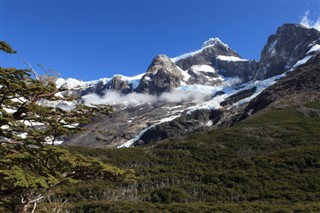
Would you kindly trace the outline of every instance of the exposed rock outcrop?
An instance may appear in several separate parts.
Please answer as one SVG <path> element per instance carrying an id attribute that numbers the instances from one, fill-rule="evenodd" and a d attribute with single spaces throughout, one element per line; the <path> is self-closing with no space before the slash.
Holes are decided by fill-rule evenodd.
<path id="1" fill-rule="evenodd" d="M 253 76 L 257 71 L 259 66 L 259 63 L 253 60 L 241 60 L 235 61 L 219 60 L 219 58 L 217 58 L 215 63 L 217 71 L 218 70 L 219 70 L 219 74 L 226 77 L 234 77 L 236 76 L 240 78 L 242 83 L 252 80 Z"/>
<path id="2" fill-rule="evenodd" d="M 187 83 L 190 84 L 212 85 L 210 86 L 220 85 L 223 81 L 223 80 L 219 74 L 218 74 L 214 68 L 208 65 L 194 65 L 188 69 L 187 72 L 188 73 L 190 77 L 188 79 Z"/>
<path id="3" fill-rule="evenodd" d="M 249 97 L 254 94 L 257 88 L 256 87 L 252 87 L 252 88 L 245 90 L 239 92 L 235 94 L 230 96 L 220 103 L 220 106 L 223 106 L 232 105 L 232 104 L 244 99 L 248 97 Z"/>
<path id="4" fill-rule="evenodd" d="M 158 141 L 173 137 L 180 137 L 192 132 L 208 130 L 213 125 L 219 120 L 222 113 L 220 110 L 213 110 L 204 109 L 200 110 L 197 110 L 190 113 L 183 113 L 180 117 L 169 122 L 162 123 L 151 128 L 144 132 L 140 139 L 133 144 L 134 146 L 147 144 L 151 142 Z"/>
<path id="5" fill-rule="evenodd" d="M 263 79 L 277 75 L 282 73 L 288 70 L 300 60 L 304 58 L 311 47 L 310 44 L 320 44 L 320 33 L 318 30 L 311 28 L 307 28 L 301 25 L 297 24 L 285 24 L 278 28 L 275 34 L 271 35 L 268 39 L 267 43 L 264 47 L 261 53 L 261 58 L 259 63 L 259 67 L 260 67 L 255 76 L 256 79 Z"/>
<path id="6" fill-rule="evenodd" d="M 301 66 L 295 70 L 289 73 L 286 77 L 281 79 L 275 84 L 266 89 L 254 99 L 245 107 L 243 111 L 238 114 L 233 120 L 239 121 L 244 119 L 251 115 L 264 110 L 271 106 L 276 107 L 282 107 L 288 104 L 300 104 L 296 102 L 306 102 L 320 99 L 320 53 L 307 62 L 306 64 Z"/>
<path id="7" fill-rule="evenodd" d="M 106 90 L 113 91 L 117 91 L 123 94 L 127 94 L 133 91 L 133 85 L 126 80 L 122 79 L 122 76 L 120 75 L 114 75 L 112 79 L 106 82 L 102 81 L 99 81 L 98 83 L 88 87 L 83 90 L 81 94 L 82 96 L 85 95 L 89 94 L 94 93 L 100 96 L 104 95 L 104 94 Z"/>
<path id="8" fill-rule="evenodd" d="M 123 81 L 121 76 L 114 76 L 111 81 L 108 82 L 105 87 L 107 88 L 105 89 L 119 91 L 124 94 L 126 94 L 132 92 L 132 84 L 130 84 L 126 81 L 124 79 Z"/>
<path id="9" fill-rule="evenodd" d="M 152 62 L 148 68 L 146 73 L 143 77 L 135 91 L 139 93 L 160 94 L 164 92 L 168 92 L 177 87 L 181 85 L 181 81 L 183 81 L 184 77 L 183 72 L 185 72 L 175 65 L 170 59 L 170 58 L 165 55 L 159 55 L 154 58 Z"/>

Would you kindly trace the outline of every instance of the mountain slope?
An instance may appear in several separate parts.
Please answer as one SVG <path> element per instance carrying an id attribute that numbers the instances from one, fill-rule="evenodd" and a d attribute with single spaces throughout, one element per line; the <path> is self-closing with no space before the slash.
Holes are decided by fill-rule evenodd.
<path id="1" fill-rule="evenodd" d="M 302 104 L 311 111 L 306 115 L 299 111 L 299 106 L 293 105 L 254 116 L 230 128 L 223 128 L 204 133 L 193 134 L 183 139 L 172 139 L 147 146 L 122 149 L 111 149 L 69 148 L 74 152 L 78 151 L 91 157 L 95 157 L 123 168 L 134 168 L 139 176 L 136 182 L 119 185 L 108 185 L 103 182 L 92 182 L 85 185 L 81 184 L 67 190 L 63 187 L 56 190 L 57 194 L 52 199 L 68 200 L 68 209 L 72 212 L 85 212 L 110 211 L 114 212 L 129 211 L 136 211 L 147 212 L 157 210 L 161 211 L 190 212 L 212 211 L 233 212 L 319 212 L 320 170 L 319 158 L 320 150 L 320 113 L 312 113 L 311 110 L 320 110 L 320 100 Z"/>
<path id="2" fill-rule="evenodd" d="M 295 70 L 289 73 L 285 78 L 281 79 L 275 84 L 269 87 L 265 90 L 257 97 L 248 104 L 244 110 L 245 111 L 243 117 L 240 119 L 243 119 L 250 114 L 256 113 L 267 108 L 281 107 L 292 104 L 298 104 L 316 100 L 320 100 L 320 53 L 314 57 L 310 59 L 307 63 L 299 67 Z"/>
<path id="3" fill-rule="evenodd" d="M 195 131 L 201 131 L 233 124 L 264 108 L 272 102 L 279 102 L 276 96 L 281 96 L 284 100 L 289 98 L 283 98 L 294 94 L 291 90 L 287 89 L 288 85 L 278 86 L 283 94 L 267 90 L 259 96 L 262 91 L 279 81 L 287 75 L 290 80 L 293 73 L 301 72 L 293 83 L 299 85 L 300 78 L 307 81 L 306 85 L 312 81 L 319 82 L 313 71 L 310 75 L 310 79 L 306 77 L 309 69 L 316 70 L 318 57 L 314 57 L 320 52 L 320 32 L 294 24 L 286 24 L 278 28 L 277 32 L 269 38 L 261 54 L 260 62 L 243 59 L 232 49 L 218 39 L 209 39 L 200 50 L 171 59 L 164 55 L 160 55 L 155 57 L 145 73 L 131 78 L 120 76 L 82 84 L 78 93 L 83 94 L 82 98 L 85 104 L 96 103 L 114 104 L 117 112 L 110 116 L 97 118 L 92 125 L 88 126 L 88 130 L 73 138 L 66 139 L 65 145 L 103 146 L 120 147 L 144 144 L 172 137 L 182 136 Z M 307 91 L 311 94 L 318 94 L 317 89 L 308 88 L 304 86 L 297 90 L 297 95 L 305 96 L 302 90 Z M 309 68 L 298 67 L 309 61 Z M 268 92 L 272 95 L 261 99 Z M 246 103 L 250 102 L 254 99 L 246 108 Z M 309 100 L 313 100 L 310 96 Z"/>
<path id="4" fill-rule="evenodd" d="M 301 66 L 264 90 L 251 101 L 248 103 L 241 106 L 236 105 L 226 110 L 220 109 L 201 109 L 194 111 L 185 112 L 179 117 L 169 122 L 159 124 L 153 128 L 150 128 L 141 135 L 134 145 L 144 144 L 165 139 L 171 137 L 179 137 L 194 131 L 202 131 L 223 126 L 234 125 L 252 115 L 262 111 L 269 111 L 275 108 L 281 108 L 292 105 L 299 105 L 301 111 L 309 111 L 301 105 L 304 103 L 320 99 L 320 54 L 318 54 L 307 63 Z M 246 98 L 254 95 L 256 91 L 256 86 L 248 90 L 242 90 L 230 96 L 220 103 L 220 105 L 224 105 L 233 100 L 240 101 Z M 313 110 L 317 113 L 319 110 Z"/>

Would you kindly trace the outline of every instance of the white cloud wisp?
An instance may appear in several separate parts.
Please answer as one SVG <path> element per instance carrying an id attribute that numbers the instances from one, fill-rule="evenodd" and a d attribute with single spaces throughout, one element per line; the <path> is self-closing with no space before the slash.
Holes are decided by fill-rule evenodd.
<path id="1" fill-rule="evenodd" d="M 309 28 L 313 28 L 318 30 L 319 32 L 320 30 L 320 17 L 318 17 L 316 21 L 310 20 L 310 12 L 309 10 L 305 12 L 303 17 L 301 18 L 300 23 L 302 25 Z"/>

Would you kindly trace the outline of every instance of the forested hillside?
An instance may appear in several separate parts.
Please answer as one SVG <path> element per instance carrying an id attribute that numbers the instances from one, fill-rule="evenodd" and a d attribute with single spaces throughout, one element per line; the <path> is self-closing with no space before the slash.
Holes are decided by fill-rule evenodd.
<path id="1" fill-rule="evenodd" d="M 125 184 L 112 184 L 101 181 L 92 181 L 85 184 L 71 185 L 65 185 L 58 188 L 50 199 L 53 203 L 41 205 L 44 211 L 57 202 L 67 201 L 65 207 L 73 212 L 214 212 L 320 212 L 320 159 L 320 100 L 303 104 L 303 113 L 300 106 L 292 106 L 255 116 L 230 128 L 219 129 L 204 133 L 193 134 L 183 139 L 172 139 L 143 147 L 116 149 L 95 149 L 70 147 L 69 150 L 74 153 L 81 153 L 86 156 L 96 157 L 102 161 L 122 168 L 135 170 L 137 177 L 135 181 Z"/>

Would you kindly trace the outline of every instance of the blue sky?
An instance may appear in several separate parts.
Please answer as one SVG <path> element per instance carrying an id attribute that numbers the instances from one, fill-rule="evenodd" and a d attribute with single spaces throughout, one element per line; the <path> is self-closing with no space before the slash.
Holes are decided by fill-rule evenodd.
<path id="1" fill-rule="evenodd" d="M 211 37 L 218 37 L 245 58 L 252 59 L 259 59 L 261 51 L 269 35 L 273 34 L 279 26 L 285 23 L 299 23 L 308 10 L 308 19 L 310 23 L 318 19 L 320 10 L 320 1 L 285 1 L 281 0 L 275 1 L 239 1 L 222 1 L 208 0 L 204 1 L 166 0 L 113 1 L 107 0 L 94 1 L 40 0 L 0 0 L 1 9 L 0 34 L 0 39 L 9 43 L 19 52 L 18 56 L 1 54 L 1 66 L 7 67 L 12 66 L 22 68 L 28 67 L 20 61 L 19 57 L 25 58 L 40 74 L 42 69 L 36 65 L 41 64 L 60 73 L 63 78 L 71 77 L 86 80 L 92 80 L 117 74 L 122 74 L 130 76 L 145 72 L 153 57 L 160 53 L 173 57 L 199 49 L 204 41 Z"/>

